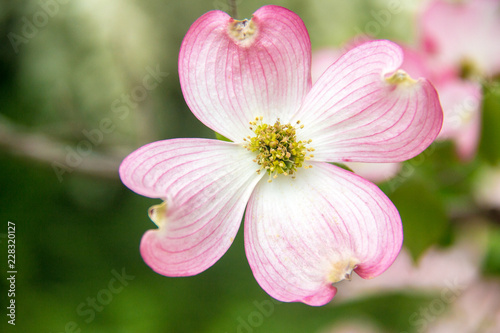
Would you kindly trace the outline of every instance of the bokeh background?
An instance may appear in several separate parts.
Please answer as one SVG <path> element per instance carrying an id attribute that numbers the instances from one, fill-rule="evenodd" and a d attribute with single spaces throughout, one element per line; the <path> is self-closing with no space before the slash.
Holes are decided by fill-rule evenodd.
<path id="1" fill-rule="evenodd" d="M 178 50 L 188 27 L 202 14 L 213 9 L 230 10 L 225 0 L 144 0 L 75 0 L 9 1 L 0 1 L 0 277 L 1 312 L 0 327 L 1 332 L 434 332 L 494 332 L 500 321 L 500 184 L 500 124 L 500 90 L 497 78 L 484 80 L 483 123 L 479 149 L 472 161 L 460 161 L 451 142 L 437 142 L 420 156 L 404 163 L 396 178 L 379 184 L 400 210 L 405 231 L 405 248 L 396 262 L 385 274 L 371 281 L 358 279 L 340 284 L 338 294 L 331 303 L 320 308 L 274 301 L 257 284 L 245 258 L 242 231 L 226 255 L 209 270 L 195 277 L 169 278 L 154 273 L 142 260 L 138 249 L 142 234 L 155 226 L 146 215 L 149 207 L 160 202 L 134 194 L 121 184 L 117 171 L 120 161 L 130 152 L 150 141 L 179 137 L 215 137 L 190 112 L 183 99 L 177 73 Z M 396 0 L 333 1 L 323 0 L 277 0 L 272 3 L 285 6 L 301 16 L 309 30 L 313 48 L 338 47 L 361 33 L 370 33 L 375 37 L 412 44 L 417 34 L 415 20 L 423 1 L 401 1 L 402 10 L 383 22 L 376 17 Z M 16 225 L 16 326 L 7 325 L 7 222 Z M 239 19 L 249 18 L 255 10 L 269 2 L 236 0 Z M 145 89 L 144 78 L 156 84 Z"/>

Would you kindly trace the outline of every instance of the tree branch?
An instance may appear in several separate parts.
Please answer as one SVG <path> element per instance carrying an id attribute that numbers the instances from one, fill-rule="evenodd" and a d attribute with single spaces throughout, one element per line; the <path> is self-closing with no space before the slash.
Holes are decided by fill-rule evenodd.
<path id="1" fill-rule="evenodd" d="M 54 168 L 56 178 L 62 181 L 64 174 L 72 173 L 73 171 L 98 177 L 118 179 L 118 168 L 124 156 L 114 155 L 102 155 L 91 152 L 88 156 L 84 156 L 80 155 L 76 161 L 70 154 L 71 146 L 58 141 L 42 133 L 31 132 L 11 122 L 4 117 L 0 116 L 0 148 L 15 155 L 25 157 L 40 162 L 49 164 Z"/>

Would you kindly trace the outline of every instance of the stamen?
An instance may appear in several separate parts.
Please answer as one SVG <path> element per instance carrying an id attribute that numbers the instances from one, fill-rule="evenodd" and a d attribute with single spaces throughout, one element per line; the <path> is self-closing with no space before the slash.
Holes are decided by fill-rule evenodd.
<path id="1" fill-rule="evenodd" d="M 313 140 L 303 141 L 297 141 L 296 132 L 295 127 L 290 124 L 282 125 L 279 119 L 272 126 L 262 122 L 263 116 L 255 117 L 255 121 L 249 123 L 253 126 L 249 128 L 257 135 L 253 137 L 248 136 L 244 146 L 248 151 L 257 152 L 257 157 L 254 161 L 262 167 L 259 170 L 265 170 L 270 177 L 269 182 L 272 181 L 271 177 L 276 178 L 278 174 L 290 175 L 295 178 L 294 174 L 303 166 L 304 161 L 309 160 L 313 155 L 307 156 L 308 152 L 315 150 L 304 146 L 308 144 Z M 300 124 L 299 128 L 303 128 L 305 126 Z M 298 120 L 297 125 L 301 123 Z"/>

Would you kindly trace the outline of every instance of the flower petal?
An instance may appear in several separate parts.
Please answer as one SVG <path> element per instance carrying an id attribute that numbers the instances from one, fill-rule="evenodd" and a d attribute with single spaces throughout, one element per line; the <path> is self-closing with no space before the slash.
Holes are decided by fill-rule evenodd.
<path id="1" fill-rule="evenodd" d="M 317 50 L 312 53 L 311 75 L 313 84 L 318 80 L 321 75 L 325 72 L 327 68 L 331 66 L 334 62 L 340 58 L 344 52 L 344 49 L 336 48 L 325 48 L 323 49 Z"/>
<path id="2" fill-rule="evenodd" d="M 166 206 L 151 213 L 153 219 L 160 228 L 145 232 L 141 242 L 141 253 L 145 262 L 155 271 L 166 276 L 185 276 L 197 274 L 211 266 L 227 251 L 237 232 L 249 197 L 255 185 L 262 176 L 256 174 L 256 164 L 252 161 L 253 155 L 238 145 L 222 141 L 202 139 L 176 139 L 151 143 L 135 151 L 124 160 L 120 168 L 120 176 L 124 184 L 135 192 L 147 196 L 165 199 Z"/>
<path id="3" fill-rule="evenodd" d="M 276 6 L 265 6 L 257 10 L 250 21 L 235 21 L 222 11 L 211 11 L 199 18 L 190 28 L 182 44 L 179 59 L 179 76 L 183 93 L 188 105 L 197 118 L 210 128 L 235 142 L 241 142 L 244 137 L 254 134 L 248 129 L 248 122 L 259 116 L 263 116 L 266 123 L 273 123 L 279 116 L 285 123 L 298 108 L 310 87 L 310 59 L 311 53 L 309 35 L 302 20 L 294 13 L 284 8 Z"/>
<path id="4" fill-rule="evenodd" d="M 255 277 L 263 289 L 278 300 L 290 302 L 300 301 L 310 305 L 322 305 L 330 301 L 337 291 L 331 284 L 345 278 L 354 269 L 362 278 L 371 278 L 380 274 L 388 268 L 395 259 L 401 247 L 403 235 L 401 221 L 397 210 L 387 197 L 375 185 L 352 173 L 335 166 L 321 162 L 313 162 L 313 169 L 299 171 L 295 180 L 285 177 L 279 177 L 271 183 L 261 181 L 254 190 L 247 208 L 245 220 L 245 243 L 247 256 Z"/>
<path id="5" fill-rule="evenodd" d="M 402 63 L 402 51 L 398 46 L 388 41 L 376 41 L 366 43 L 349 51 L 331 66 L 327 70 L 316 82 L 293 121 L 300 120 L 306 127 L 298 134 L 301 140 L 313 139 L 311 146 L 316 149 L 315 159 L 320 161 L 355 162 L 399 162 L 415 156 L 421 152 L 435 139 L 441 127 L 443 117 L 437 94 L 433 86 L 426 79 L 413 80 L 401 71 L 395 72 Z M 384 75 L 394 73 L 391 77 L 385 79 Z"/>

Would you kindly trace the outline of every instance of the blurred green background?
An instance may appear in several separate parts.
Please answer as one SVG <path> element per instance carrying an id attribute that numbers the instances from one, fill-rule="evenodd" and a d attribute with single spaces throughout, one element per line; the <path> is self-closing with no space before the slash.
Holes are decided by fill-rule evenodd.
<path id="1" fill-rule="evenodd" d="M 329 304 L 320 308 L 275 302 L 258 286 L 247 263 L 241 231 L 227 254 L 214 266 L 198 276 L 182 278 L 167 278 L 154 273 L 142 260 L 138 249 L 142 234 L 154 226 L 147 216 L 147 209 L 160 201 L 137 196 L 122 185 L 117 174 L 118 164 L 127 154 L 148 142 L 175 137 L 213 137 L 213 133 L 192 115 L 184 102 L 178 80 L 177 63 L 180 44 L 189 26 L 202 14 L 213 9 L 229 10 L 225 0 L 205 1 L 112 0 L 8 1 L 0 2 L 0 182 L 1 328 L 3 332 L 334 332 L 338 322 L 370 322 L 372 329 L 384 332 L 421 332 L 437 319 L 429 319 L 425 325 L 412 322 L 412 317 L 439 297 L 441 291 L 404 288 L 352 298 L 336 298 Z M 405 244 L 416 261 L 430 248 L 451 248 L 458 238 L 467 238 L 480 253 L 477 266 L 479 279 L 495 280 L 500 272 L 500 215 L 497 207 L 482 207 L 474 198 L 473 191 L 484 170 L 495 167 L 500 159 L 500 97 L 496 80 L 489 83 L 484 104 L 484 124 L 480 151 L 474 160 L 464 164 L 456 158 L 452 143 L 436 143 L 424 158 L 406 162 L 397 181 L 380 185 L 400 210 L 405 230 Z M 419 1 L 404 2 L 403 10 L 384 24 L 373 27 L 377 21 L 373 13 L 386 9 L 390 1 L 362 1 L 293 0 L 273 2 L 297 12 L 308 26 L 313 48 L 337 47 L 363 31 L 370 21 L 377 37 L 412 43 L 415 35 L 415 11 Z M 16 227 L 16 326 L 7 325 L 7 224 L 10 220 Z M 268 2 L 236 0 L 240 20 Z M 156 72 L 155 88 L 144 89 L 144 77 Z"/>

